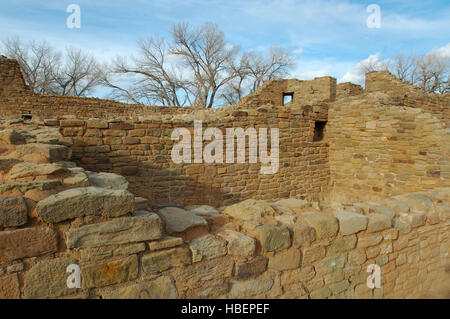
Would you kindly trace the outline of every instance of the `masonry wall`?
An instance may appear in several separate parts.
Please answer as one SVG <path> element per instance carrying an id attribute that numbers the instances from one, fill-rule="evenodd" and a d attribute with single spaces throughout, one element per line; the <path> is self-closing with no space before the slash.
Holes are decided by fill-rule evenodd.
<path id="1" fill-rule="evenodd" d="M 218 114 L 202 112 L 191 116 L 163 120 L 159 117 L 142 121 L 119 122 L 100 120 L 71 120 L 47 121 L 47 124 L 59 125 L 73 152 L 73 159 L 86 168 L 98 171 L 108 171 L 125 175 L 131 184 L 131 188 L 135 194 L 147 198 L 154 204 L 171 202 L 182 204 L 197 203 L 221 205 L 247 198 L 272 199 L 287 197 L 318 199 L 328 186 L 329 173 L 328 158 L 328 145 L 326 141 L 314 141 L 314 127 L 317 120 L 326 120 L 326 105 L 318 105 L 313 108 L 263 107 L 256 110 L 233 107 L 225 108 Z M 261 165 L 259 154 L 256 164 L 249 163 L 248 154 L 248 138 L 246 142 L 246 162 L 242 163 L 196 164 L 175 164 L 170 155 L 175 142 L 170 137 L 176 127 L 186 127 L 191 131 L 193 144 L 193 120 L 203 119 L 203 129 L 214 127 L 221 129 L 225 140 L 226 128 L 268 128 L 268 144 L 271 139 L 270 128 L 279 128 L 279 168 L 275 174 L 264 175 L 260 173 Z M 225 142 L 223 152 L 225 162 Z M 210 142 L 205 140 L 203 147 Z"/>

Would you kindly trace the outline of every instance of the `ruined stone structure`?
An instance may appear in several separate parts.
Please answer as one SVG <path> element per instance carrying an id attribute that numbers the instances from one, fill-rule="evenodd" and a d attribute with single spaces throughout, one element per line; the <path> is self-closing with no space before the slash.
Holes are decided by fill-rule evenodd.
<path id="1" fill-rule="evenodd" d="M 26 87 L 16 61 L 0 57 L 0 192 L 0 298 L 367 298 L 413 298 L 434 296 L 436 288 L 448 293 L 449 283 L 449 226 L 450 166 L 449 95 L 428 95 L 385 72 L 375 72 L 367 74 L 365 90 L 351 83 L 338 84 L 329 76 L 310 81 L 276 80 L 268 82 L 237 105 L 213 110 L 132 105 L 97 99 L 35 95 Z M 246 149 L 246 163 L 174 164 L 170 155 L 174 142 L 170 137 L 175 128 L 186 127 L 192 132 L 195 120 L 203 120 L 203 127 L 217 127 L 225 133 L 227 128 L 279 128 L 279 168 L 275 174 L 260 175 L 261 162 L 249 163 Z M 381 288 L 369 289 L 366 284 L 367 269 L 372 263 L 382 267 Z M 77 264 L 81 270 L 81 288 L 67 288 L 67 266 Z"/>

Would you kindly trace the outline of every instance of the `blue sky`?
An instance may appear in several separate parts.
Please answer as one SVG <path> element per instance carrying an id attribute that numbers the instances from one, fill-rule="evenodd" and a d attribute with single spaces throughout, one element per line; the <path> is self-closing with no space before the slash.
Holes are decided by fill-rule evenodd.
<path id="1" fill-rule="evenodd" d="M 216 22 L 225 33 L 227 42 L 234 45 L 240 44 L 244 50 L 266 50 L 274 44 L 296 51 L 297 65 L 291 76 L 305 79 L 326 75 L 334 76 L 340 81 L 358 79 L 356 67 L 359 62 L 370 57 L 388 56 L 400 52 L 426 53 L 435 50 L 450 54 L 450 1 L 423 1 L 405 0 L 383 1 L 345 1 L 248 0 L 114 0 L 67 1 L 63 0 L 0 0 L 0 40 L 17 35 L 23 40 L 46 40 L 56 47 L 77 46 L 106 61 L 117 55 L 128 55 L 136 52 L 136 40 L 151 35 L 168 36 L 170 25 L 187 20 L 196 26 L 208 21 Z M 81 29 L 70 29 L 66 28 L 66 20 L 69 15 L 66 11 L 67 6 L 72 3 L 81 6 Z M 369 29 L 366 24 L 369 14 L 366 9 L 369 4 L 377 4 L 381 10 L 381 28 Z"/>

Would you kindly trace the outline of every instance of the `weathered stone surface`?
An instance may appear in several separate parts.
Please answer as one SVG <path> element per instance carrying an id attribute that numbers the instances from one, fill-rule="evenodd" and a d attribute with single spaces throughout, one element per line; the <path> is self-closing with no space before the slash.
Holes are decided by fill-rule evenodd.
<path id="1" fill-rule="evenodd" d="M 393 209 L 388 207 L 375 205 L 371 205 L 373 206 L 370 206 L 369 211 L 370 213 L 374 213 L 381 214 L 387 216 L 392 219 L 397 216 L 398 216 L 398 213 Z"/>
<path id="2" fill-rule="evenodd" d="M 234 231 L 230 230 L 226 230 L 218 233 L 218 237 L 219 236 L 227 241 L 227 247 L 229 255 L 244 256 L 253 256 L 255 252 L 256 244 L 256 240 L 239 232 Z"/>
<path id="3" fill-rule="evenodd" d="M 199 216 L 193 213 L 180 208 L 174 207 L 166 207 L 159 210 L 158 212 L 165 221 L 166 225 L 166 232 L 169 234 L 180 232 L 182 232 L 188 229 L 196 226 L 207 225 L 206 220 Z"/>
<path id="4" fill-rule="evenodd" d="M 27 207 L 25 201 L 22 197 L 0 197 L 0 227 L 7 227 L 18 226 L 26 224 L 28 220 Z"/>
<path id="5" fill-rule="evenodd" d="M 122 246 L 115 249 L 113 253 L 115 257 L 116 256 L 126 256 L 138 253 L 144 251 L 145 251 L 146 247 L 145 243 L 134 243 L 136 244 L 126 245 Z"/>
<path id="6" fill-rule="evenodd" d="M 424 225 L 426 220 L 426 216 L 424 213 L 418 212 L 410 212 L 407 216 L 401 217 L 401 219 L 406 220 L 413 228 L 417 227 L 422 226 Z"/>
<path id="7" fill-rule="evenodd" d="M 310 206 L 308 202 L 309 201 L 298 199 L 293 198 L 290 198 L 286 199 L 282 199 L 274 203 L 280 206 L 287 207 L 292 209 L 297 208 L 302 209 L 300 208 L 305 208 Z"/>
<path id="8" fill-rule="evenodd" d="M 7 262 L 12 260 L 19 259 L 26 257 L 30 257 L 39 256 L 48 253 L 55 252 L 57 249 L 57 235 L 55 231 L 50 228 L 44 227 L 35 227 L 33 228 L 27 228 L 10 231 L 4 231 L 0 232 L 0 263 Z"/>
<path id="9" fill-rule="evenodd" d="M 178 246 L 183 244 L 183 239 L 179 237 L 166 236 L 162 238 L 155 241 L 150 242 L 149 245 L 150 250 L 158 250 L 170 248 Z"/>
<path id="10" fill-rule="evenodd" d="M 48 197 L 37 204 L 36 208 L 41 218 L 45 221 L 52 223 L 56 223 L 73 218 L 92 215 L 100 215 L 108 217 L 118 217 L 134 211 L 134 196 L 129 192 L 125 190 L 111 190 L 95 187 L 88 187 L 84 188 L 73 188 Z"/>
<path id="11" fill-rule="evenodd" d="M 0 186 L 0 194 L 12 190 L 16 188 L 17 189 L 21 192 L 24 193 L 32 189 L 36 189 L 44 191 L 45 190 L 50 190 L 55 188 L 61 184 L 61 182 L 57 180 L 34 180 L 36 181 L 24 182 L 9 182 L 1 183 Z"/>
<path id="12" fill-rule="evenodd" d="M 291 243 L 289 229 L 285 226 L 264 225 L 259 228 L 260 232 L 260 237 L 261 245 L 265 251 L 269 252 L 272 251 L 279 251 L 290 247 Z"/>
<path id="13" fill-rule="evenodd" d="M 23 145 L 17 148 L 17 151 L 23 155 L 34 154 L 39 154 L 45 157 L 48 161 L 52 162 L 65 161 L 70 159 L 71 155 L 71 149 L 63 145 L 58 145 L 38 143 L 32 143 L 30 144 Z"/>
<path id="14" fill-rule="evenodd" d="M 323 246 L 313 246 L 311 247 L 306 248 L 303 250 L 303 264 L 312 264 L 316 261 L 319 260 L 325 256 L 326 252 L 325 247 Z"/>
<path id="15" fill-rule="evenodd" d="M 193 262 L 198 262 L 203 260 L 216 258 L 227 254 L 227 247 L 225 241 L 218 239 L 212 235 L 207 235 L 205 236 L 199 237 L 192 240 L 189 246 L 192 253 L 192 258 Z"/>
<path id="16" fill-rule="evenodd" d="M 374 235 L 369 235 L 360 237 L 358 238 L 358 242 L 357 246 L 363 248 L 364 248 L 377 245 L 378 244 L 383 240 L 383 236 L 379 234 L 372 234 Z"/>
<path id="17" fill-rule="evenodd" d="M 337 233 L 339 228 L 338 221 L 332 216 L 327 215 L 323 214 L 320 214 L 313 212 L 302 213 L 302 216 L 308 223 L 311 226 L 315 229 L 317 238 L 320 239 L 324 239 L 334 237 Z"/>
<path id="18" fill-rule="evenodd" d="M 350 265 L 351 264 L 360 265 L 364 263 L 367 259 L 364 249 L 358 249 L 355 249 L 349 252 L 349 257 L 348 257 Z"/>
<path id="19" fill-rule="evenodd" d="M 99 173 L 87 171 L 86 172 L 89 181 L 92 186 L 104 188 L 114 190 L 128 190 L 128 181 L 122 176 L 117 174 L 101 172 Z"/>
<path id="20" fill-rule="evenodd" d="M 363 215 L 350 212 L 342 211 L 335 211 L 334 216 L 338 219 L 339 223 L 339 228 L 343 235 L 348 235 L 356 233 L 367 228 L 367 224 L 368 222 L 367 217 Z"/>
<path id="21" fill-rule="evenodd" d="M 368 224 L 367 231 L 368 233 L 375 232 L 376 232 L 390 228 L 392 225 L 392 220 L 389 216 L 381 214 L 373 213 L 369 214 L 368 215 Z"/>
<path id="22" fill-rule="evenodd" d="M 0 130 L 0 141 L 4 142 L 5 143 L 14 145 L 23 144 L 25 143 L 27 138 L 29 138 L 29 134 L 25 134 L 26 132 L 20 130 L 12 129 L 2 129 L 4 130 Z"/>
<path id="23" fill-rule="evenodd" d="M 174 279 L 176 282 L 176 286 L 179 293 L 189 288 L 193 288 L 208 287 L 217 279 L 222 281 L 226 278 L 231 277 L 234 263 L 232 259 L 228 257 L 222 257 L 217 259 L 216 259 L 194 264 L 187 267 L 181 267 L 174 270 L 172 274 Z"/>
<path id="24" fill-rule="evenodd" d="M 393 209 L 396 213 L 396 215 L 408 213 L 409 211 L 409 206 L 405 203 L 404 202 L 392 199 L 386 199 L 381 202 L 383 206 Z M 388 213 L 389 217 L 390 216 L 393 214 Z"/>
<path id="25" fill-rule="evenodd" d="M 39 262 L 30 269 L 25 275 L 24 292 L 24 298 L 39 298 L 56 297 L 68 295 L 76 293 L 78 289 L 68 288 L 67 285 L 67 279 L 70 274 L 65 271 L 70 264 L 77 264 L 75 260 L 67 258 L 56 258 L 54 259 L 47 259 Z M 84 279 L 84 274 L 82 274 L 82 282 Z"/>
<path id="26" fill-rule="evenodd" d="M 345 237 L 334 240 L 331 244 L 327 249 L 327 255 L 333 255 L 349 251 L 355 247 L 357 240 L 357 239 L 356 235 L 348 235 L 350 236 L 345 236 Z"/>
<path id="27" fill-rule="evenodd" d="M 300 266 L 301 258 L 301 254 L 300 250 L 296 249 L 291 249 L 279 252 L 269 258 L 268 268 L 276 270 L 281 271 L 298 268 Z"/>
<path id="28" fill-rule="evenodd" d="M 89 181 L 87 176 L 84 172 L 76 171 L 72 171 L 72 169 L 69 169 L 69 174 L 68 176 L 64 178 L 64 184 L 69 185 L 86 186 L 90 186 Z"/>
<path id="29" fill-rule="evenodd" d="M 10 178 L 15 179 L 26 177 L 30 177 L 47 175 L 64 174 L 68 172 L 67 168 L 66 168 L 61 165 L 53 163 L 48 163 L 42 164 L 36 163 L 24 162 L 16 164 L 10 171 L 9 174 Z"/>
<path id="30" fill-rule="evenodd" d="M 162 236 L 161 221 L 157 214 L 149 213 L 142 216 L 118 218 L 111 221 L 87 225 L 78 228 L 72 229 L 66 232 L 66 243 L 68 248 L 90 248 L 108 245 L 122 244 L 136 242 L 159 239 Z"/>
<path id="31" fill-rule="evenodd" d="M 226 214 L 240 220 L 249 221 L 263 222 L 268 217 L 274 216 L 275 211 L 268 202 L 261 200 L 249 199 L 239 203 L 229 206 L 224 210 L 224 214 Z"/>
<path id="32" fill-rule="evenodd" d="M 17 274 L 13 274 L 9 275 L 0 277 L 0 299 L 16 299 L 20 298 L 19 282 Z"/>
<path id="33" fill-rule="evenodd" d="M 185 210 L 187 210 L 197 215 L 202 216 L 220 216 L 220 215 L 219 211 L 215 208 L 211 206 L 207 205 L 190 205 L 185 207 Z"/>
<path id="34" fill-rule="evenodd" d="M 261 294 L 271 289 L 274 283 L 273 279 L 268 278 L 266 279 L 258 279 L 241 282 L 232 283 L 231 285 L 229 294 L 230 298 L 242 298 L 249 297 Z"/>
<path id="35" fill-rule="evenodd" d="M 316 233 L 315 229 L 309 226 L 305 225 L 296 225 L 291 228 L 293 241 L 293 246 L 297 248 L 309 245 L 316 240 Z"/>
<path id="36" fill-rule="evenodd" d="M 133 280 L 137 278 L 138 274 L 138 257 L 135 255 L 124 258 L 101 263 L 83 266 L 82 271 L 82 288 L 89 288 L 102 287 Z"/>
<path id="37" fill-rule="evenodd" d="M 280 216 L 275 216 L 275 220 L 279 221 L 281 224 L 286 225 L 290 225 L 290 226 L 294 225 L 297 219 L 297 217 L 292 215 L 278 215 Z"/>
<path id="38" fill-rule="evenodd" d="M 159 251 L 148 254 L 141 257 L 141 261 L 144 272 L 148 273 L 155 272 L 164 271 L 173 267 L 182 266 L 191 264 L 191 256 L 188 248 L 184 247 L 177 247 L 166 250 Z"/>
<path id="39" fill-rule="evenodd" d="M 411 211 L 417 212 L 421 212 L 425 213 L 433 209 L 433 204 L 431 200 L 426 196 L 418 194 L 407 194 L 409 195 L 405 195 L 401 196 L 395 198 L 397 198 L 404 201 L 409 207 Z"/>
<path id="40" fill-rule="evenodd" d="M 284 286 L 290 285 L 296 283 L 309 281 L 314 278 L 315 274 L 315 272 L 314 267 L 310 266 L 305 266 L 307 267 L 303 267 L 296 269 L 284 271 L 281 276 L 281 284 Z"/>
<path id="41" fill-rule="evenodd" d="M 135 207 L 135 211 L 147 211 L 148 209 L 148 203 L 149 203 L 148 199 L 141 197 L 135 197 L 134 205 Z"/>
<path id="42" fill-rule="evenodd" d="M 24 161 L 20 160 L 22 159 L 13 158 L 9 158 L 4 156 L 0 156 L 0 171 L 1 173 L 5 173 L 9 172 L 12 167 L 17 164 Z"/>
<path id="43" fill-rule="evenodd" d="M 178 298 L 178 294 L 172 278 L 169 276 L 161 276 L 152 281 L 134 284 L 123 288 L 113 290 L 103 295 L 104 299 L 169 299 L 174 299 Z"/>
<path id="44" fill-rule="evenodd" d="M 262 273 L 266 270 L 268 261 L 266 257 L 262 256 L 258 256 L 244 263 L 236 263 L 234 269 L 234 277 L 241 280 L 247 279 L 251 277 L 256 276 Z"/>

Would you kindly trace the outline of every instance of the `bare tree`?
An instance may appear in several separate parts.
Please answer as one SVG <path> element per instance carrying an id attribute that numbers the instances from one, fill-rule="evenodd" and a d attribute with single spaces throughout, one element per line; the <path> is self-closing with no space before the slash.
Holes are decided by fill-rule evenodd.
<path id="1" fill-rule="evenodd" d="M 75 96 L 86 96 L 96 87 L 100 85 L 103 74 L 102 67 L 97 63 L 93 57 L 75 48 L 67 48 L 64 57 L 61 52 L 57 51 L 45 41 L 39 42 L 32 41 L 24 44 L 17 38 L 7 40 L 3 42 L 3 50 L 5 55 L 9 57 L 17 60 L 20 66 L 26 83 L 35 93 L 42 94 L 68 95 Z"/>
<path id="2" fill-rule="evenodd" d="M 132 57 L 132 62 L 130 63 L 124 58 L 119 57 L 114 60 L 110 69 L 110 74 L 104 77 L 104 84 L 113 89 L 117 98 L 131 101 L 137 103 L 144 101 L 150 104 L 159 104 L 165 106 L 182 106 L 190 101 L 190 84 L 188 80 L 183 80 L 183 73 L 181 68 L 177 68 L 177 64 L 173 56 L 170 52 L 170 47 L 166 40 L 160 38 L 156 39 L 151 37 L 146 40 L 142 40 L 138 41 L 140 51 L 138 57 Z M 117 81 L 116 75 L 123 75 L 132 76 L 127 78 L 131 88 L 127 89 L 114 83 L 118 82 Z"/>
<path id="3" fill-rule="evenodd" d="M 266 56 L 252 52 L 244 54 L 236 64 L 232 65 L 235 74 L 235 78 L 229 82 L 224 91 L 222 98 L 229 104 L 237 104 L 241 98 L 256 91 L 264 82 L 277 78 L 281 78 L 288 75 L 290 69 L 294 67 L 295 63 L 293 58 L 287 50 L 278 47 L 274 47 L 269 50 L 268 56 Z"/>
<path id="4" fill-rule="evenodd" d="M 182 58 L 185 65 L 189 67 L 194 76 L 194 81 L 192 84 L 194 88 L 194 105 L 210 108 L 214 105 L 215 99 L 219 90 L 236 76 L 232 67 L 232 63 L 241 48 L 232 46 L 226 44 L 223 32 L 219 30 L 218 25 L 208 22 L 199 28 L 193 28 L 187 23 L 181 23 L 173 26 L 172 31 L 174 46 L 171 50 L 171 53 Z"/>

